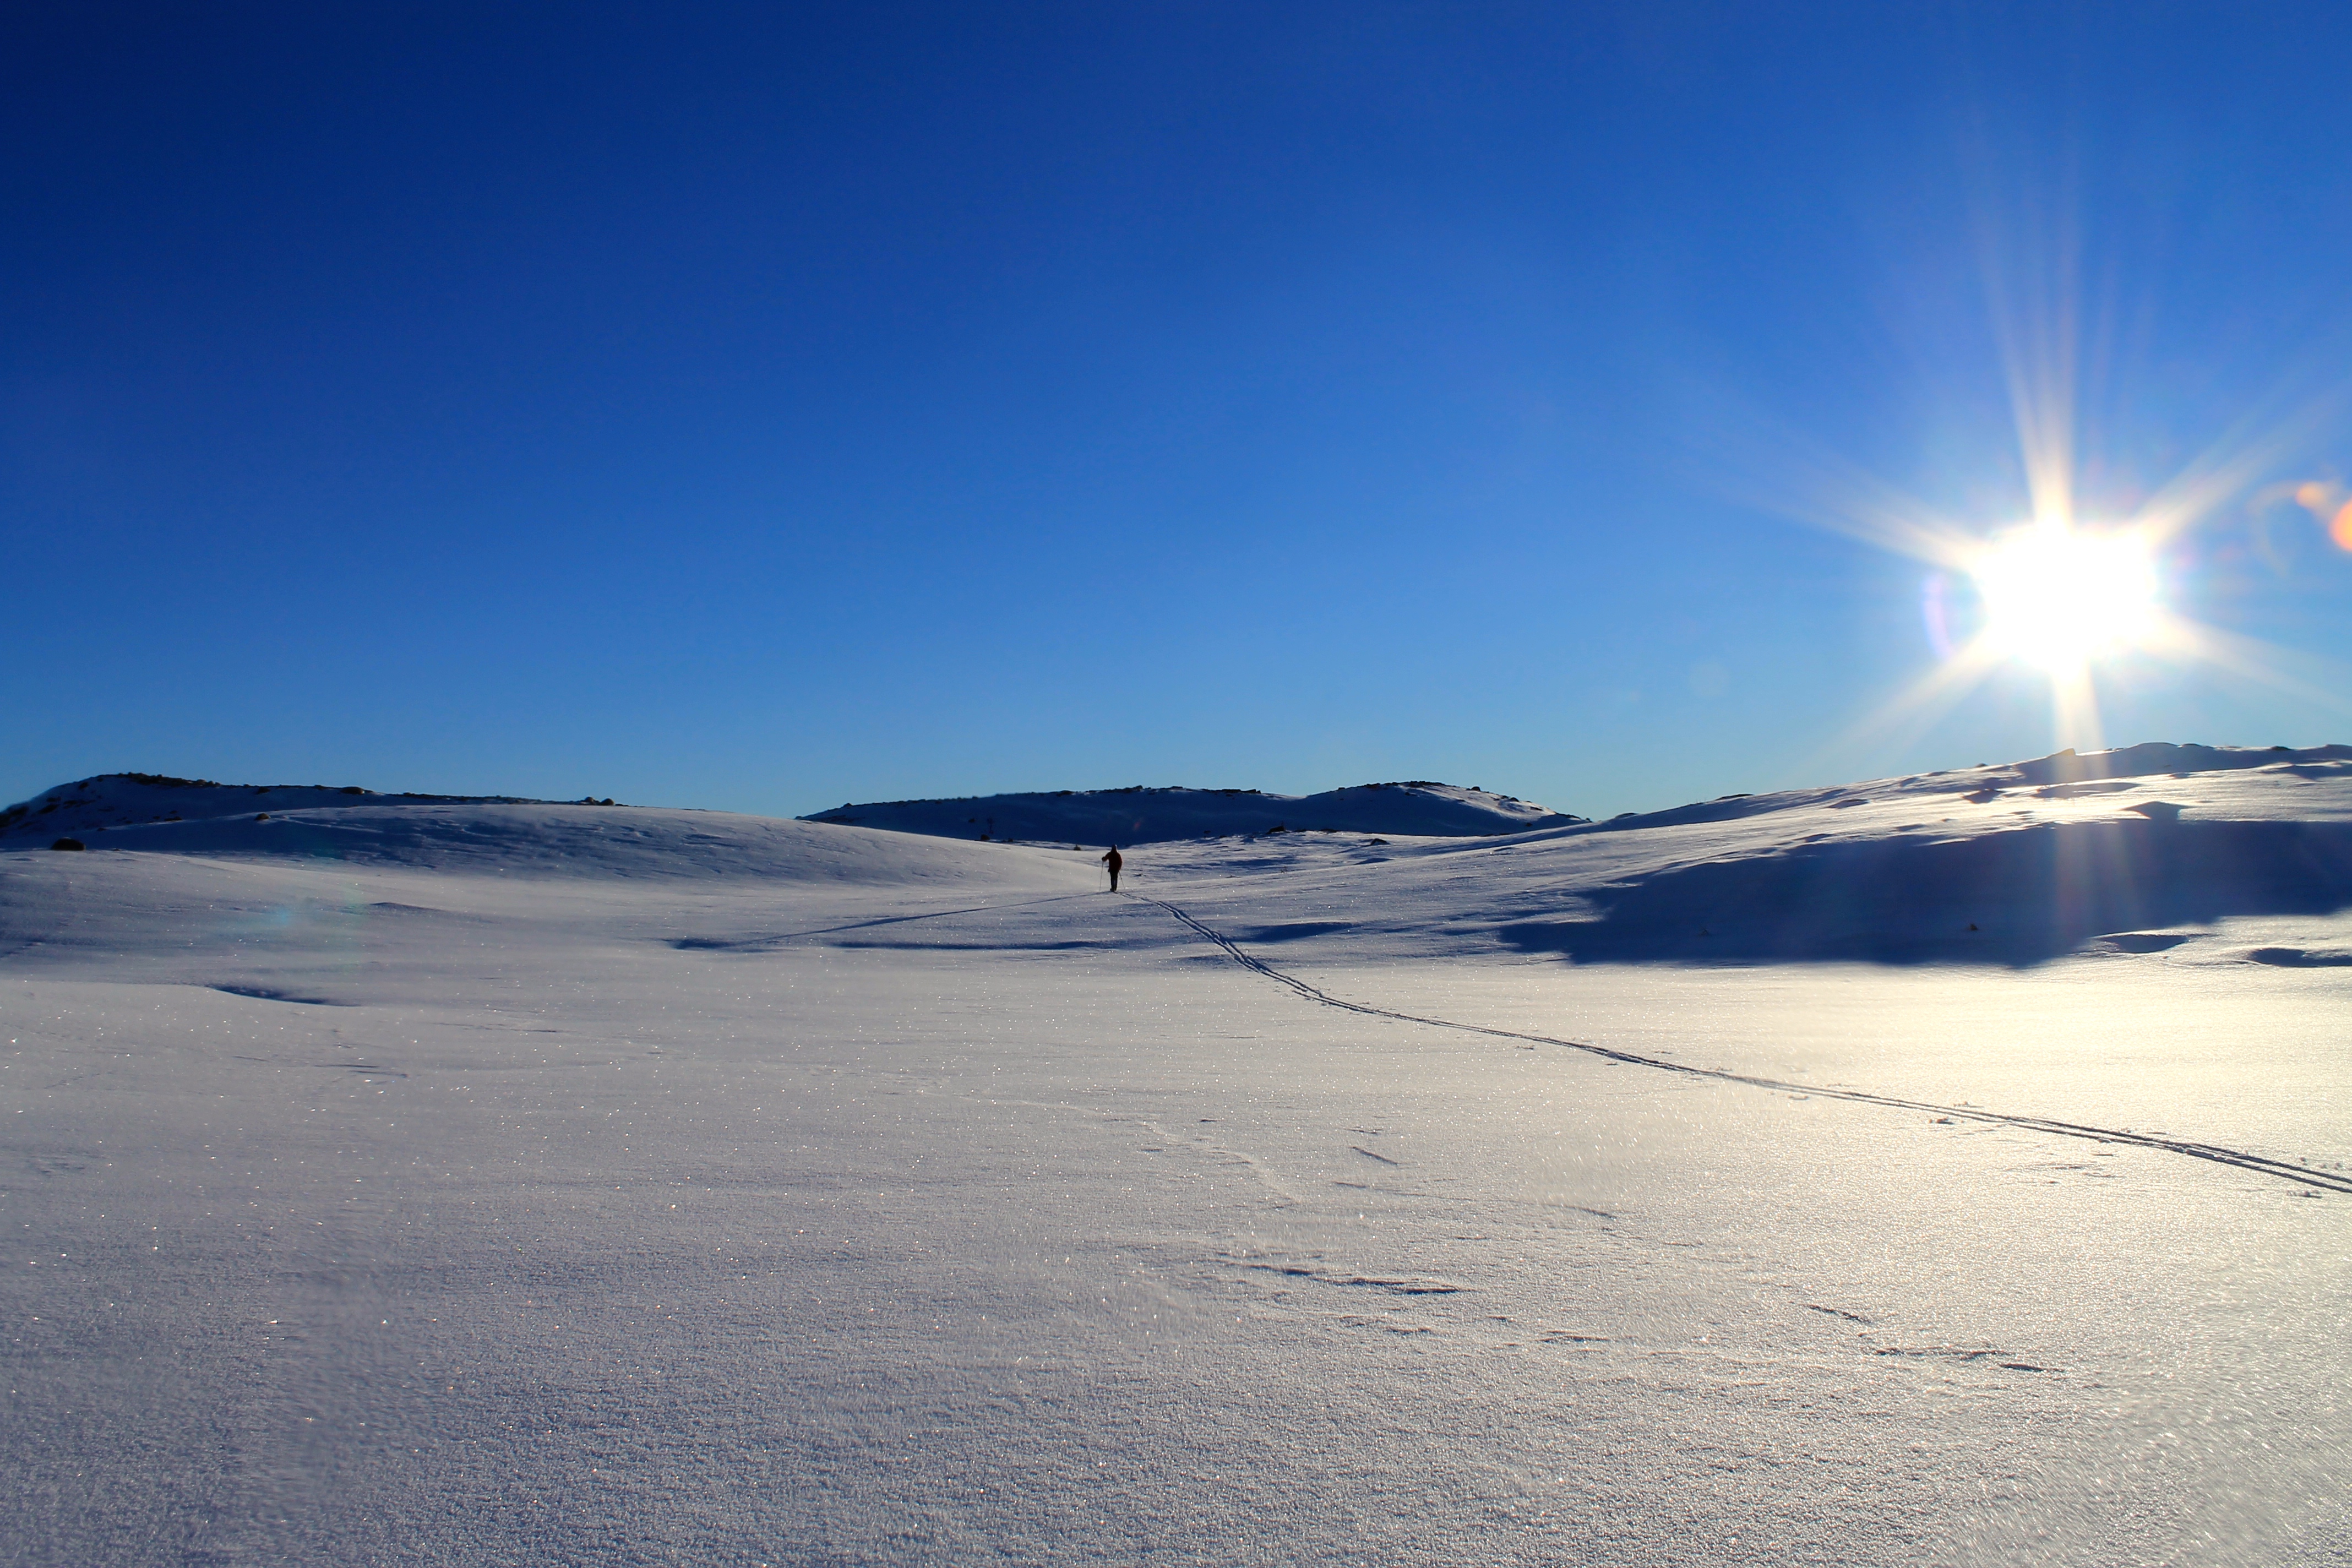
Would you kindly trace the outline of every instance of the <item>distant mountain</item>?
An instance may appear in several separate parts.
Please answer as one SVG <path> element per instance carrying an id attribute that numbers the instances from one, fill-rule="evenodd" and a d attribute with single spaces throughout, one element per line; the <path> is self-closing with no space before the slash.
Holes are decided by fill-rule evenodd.
<path id="1" fill-rule="evenodd" d="M 1131 844 L 1236 835 L 1329 831 L 1448 837 L 1501 835 L 1581 824 L 1587 820 L 1507 795 L 1429 781 L 1405 781 L 1346 787 L 1300 797 L 1244 789 L 1130 786 L 1122 789 L 1012 794 L 961 798 L 852 804 L 802 818 L 806 821 L 958 838 L 1039 843 Z"/>
<path id="2" fill-rule="evenodd" d="M 454 796 L 412 794 L 383 795 L 358 786 L 225 784 L 210 781 L 134 773 L 99 775 L 58 786 L 0 812 L 0 842 L 67 837 L 148 823 L 205 820 L 324 806 L 346 806 L 362 804 L 519 805 L 552 804 L 503 796 Z"/>

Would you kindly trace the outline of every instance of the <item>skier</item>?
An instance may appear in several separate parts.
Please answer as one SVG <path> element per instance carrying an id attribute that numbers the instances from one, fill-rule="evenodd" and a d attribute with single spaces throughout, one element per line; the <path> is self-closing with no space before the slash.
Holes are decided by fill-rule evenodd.
<path id="1" fill-rule="evenodd" d="M 1119 876 L 1123 864 L 1123 859 L 1115 845 L 1100 859 L 1108 868 L 1110 882 L 1110 890 L 1116 893 Z"/>

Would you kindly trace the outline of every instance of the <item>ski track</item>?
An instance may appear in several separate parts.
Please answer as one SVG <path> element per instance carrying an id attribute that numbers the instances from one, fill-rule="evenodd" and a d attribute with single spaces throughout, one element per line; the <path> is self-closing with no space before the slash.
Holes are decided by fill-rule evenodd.
<path id="1" fill-rule="evenodd" d="M 1914 1100 L 1860 1090 L 1833 1089 L 1693 1066 L 1577 1041 L 1400 1012 L 1337 997 L 1268 964 L 1176 905 L 1142 894 L 1122 895 L 1161 909 L 1244 967 L 1313 1002 L 1359 1015 L 1582 1052 L 1603 1059 L 1694 1078 L 1734 1083 L 1771 1090 L 1929 1113 L 1980 1123 L 2006 1126 L 2101 1142 L 2136 1146 L 2231 1166 L 2321 1191 L 2352 1194 L 2352 1177 L 2320 1172 L 2249 1152 L 2190 1141 L 2069 1122 L 2042 1117 Z"/>
<path id="2" fill-rule="evenodd" d="M 996 912 L 1087 895 L 1059 894 L 1007 904 L 987 904 L 958 909 L 876 918 L 805 931 L 778 932 L 741 938 L 688 936 L 667 939 L 669 946 L 684 951 L 751 952 L 772 950 L 794 940 L 889 925 L 941 919 L 966 914 Z"/>

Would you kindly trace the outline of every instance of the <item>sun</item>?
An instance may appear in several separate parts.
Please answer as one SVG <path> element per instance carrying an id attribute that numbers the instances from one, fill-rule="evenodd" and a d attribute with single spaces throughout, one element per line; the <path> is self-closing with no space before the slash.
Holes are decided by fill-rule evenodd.
<path id="1" fill-rule="evenodd" d="M 1983 636 L 1991 651 L 2056 672 L 2078 670 L 2096 658 L 2146 645 L 2158 627 L 2161 613 L 2161 586 L 2148 544 L 2137 531 L 2083 531 L 2064 523 L 2037 523 L 1995 537 L 1969 566 L 1986 616 Z"/>

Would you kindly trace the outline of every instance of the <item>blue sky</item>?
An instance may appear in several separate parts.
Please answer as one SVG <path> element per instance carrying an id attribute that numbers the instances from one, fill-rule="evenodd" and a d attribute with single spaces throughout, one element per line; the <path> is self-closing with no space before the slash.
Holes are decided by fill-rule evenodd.
<path id="1" fill-rule="evenodd" d="M 0 799 L 102 770 L 805 812 L 851 800 L 1149 783 L 1312 790 L 1387 777 L 1444 777 L 1600 815 L 1733 792 L 2040 754 L 2054 745 L 2048 679 L 2013 663 L 1934 709 L 1907 698 L 1941 658 L 1921 608 L 1932 565 L 1882 545 L 1853 501 L 1865 479 L 1988 533 L 2027 514 L 2011 370 L 2043 386 L 2070 353 L 2074 469 L 2085 514 L 2127 516 L 2184 470 L 2236 464 L 2163 550 L 2167 597 L 2253 660 L 2123 655 L 2095 671 L 2105 738 L 2259 744 L 2352 740 L 2352 561 L 2323 527 L 2352 465 L 2352 182 L 2338 84 L 2352 15 L 2326 6 L 1643 5 L 1634 5 L 22 6 L 0 51 L 0 601 L 10 679 L 0 713 Z"/>

